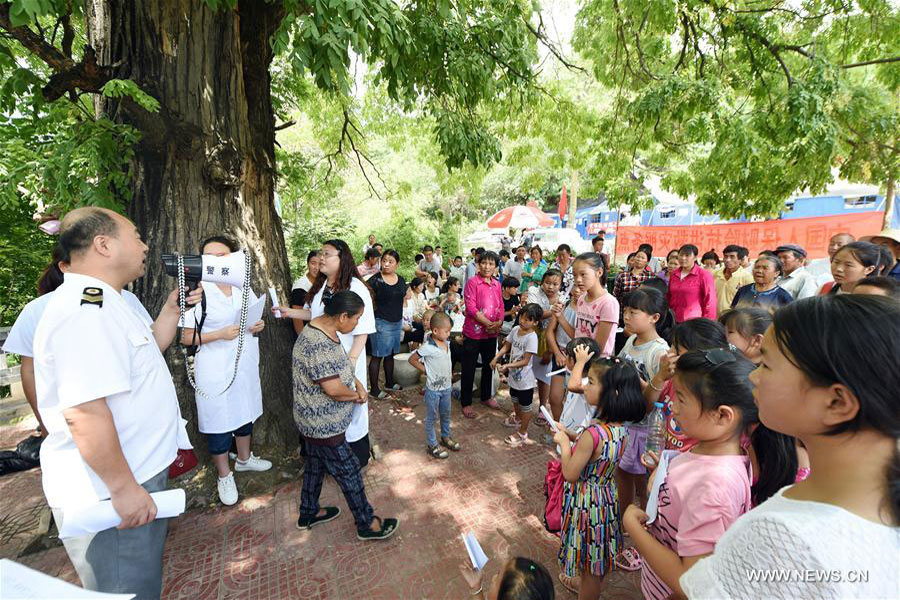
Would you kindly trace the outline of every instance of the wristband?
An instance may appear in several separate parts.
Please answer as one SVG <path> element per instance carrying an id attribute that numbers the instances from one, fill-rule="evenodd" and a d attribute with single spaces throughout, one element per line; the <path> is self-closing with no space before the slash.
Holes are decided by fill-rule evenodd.
<path id="1" fill-rule="evenodd" d="M 477 596 L 483 593 L 483 584 L 479 589 L 471 594 L 473 596 Z"/>
<path id="2" fill-rule="evenodd" d="M 653 379 L 651 379 L 648 384 L 653 390 L 660 392 L 662 391 L 662 388 L 660 387 L 656 387 L 653 383 Z"/>

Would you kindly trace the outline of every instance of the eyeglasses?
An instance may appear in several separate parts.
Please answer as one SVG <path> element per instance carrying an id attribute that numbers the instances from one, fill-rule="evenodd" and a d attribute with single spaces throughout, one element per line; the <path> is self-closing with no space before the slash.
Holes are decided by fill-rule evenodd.
<path id="1" fill-rule="evenodd" d="M 323 258 L 329 258 L 335 256 L 340 256 L 340 252 L 338 251 L 331 251 L 331 252 L 323 250 L 319 252 L 319 256 Z"/>
<path id="2" fill-rule="evenodd" d="M 715 348 L 717 349 L 705 350 L 704 349 L 703 354 L 707 362 L 714 366 L 718 366 L 736 361 L 737 359 L 735 354 L 731 349 L 719 348 Z M 731 348 L 735 348 L 732 345 Z"/>

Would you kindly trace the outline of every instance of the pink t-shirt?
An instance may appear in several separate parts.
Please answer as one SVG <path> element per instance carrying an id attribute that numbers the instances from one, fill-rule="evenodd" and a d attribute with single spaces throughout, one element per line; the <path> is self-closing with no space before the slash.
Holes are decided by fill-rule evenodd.
<path id="1" fill-rule="evenodd" d="M 751 509 L 750 457 L 737 455 L 719 456 L 702 455 L 689 452 L 674 457 L 670 460 L 665 481 L 659 488 L 657 519 L 647 529 L 662 544 L 682 557 L 695 556 L 712 553 L 718 540 L 732 523 Z M 643 596 L 649 599 L 666 599 L 673 591 L 656 575 L 645 560 L 642 568 L 641 585 Z"/>
<path id="2" fill-rule="evenodd" d="M 615 347 L 616 326 L 619 319 L 619 304 L 615 297 L 608 293 L 604 293 L 593 301 L 588 301 L 588 294 L 583 294 L 578 300 L 576 306 L 575 337 L 587 337 L 595 339 L 597 323 L 602 322 L 613 323 L 609 336 L 604 345 L 597 341 L 601 348 L 601 355 L 613 355 Z"/>

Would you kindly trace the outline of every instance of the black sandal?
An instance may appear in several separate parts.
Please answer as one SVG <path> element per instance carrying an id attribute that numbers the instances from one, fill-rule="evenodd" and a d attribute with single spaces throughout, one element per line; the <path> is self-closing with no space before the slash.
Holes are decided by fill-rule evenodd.
<path id="1" fill-rule="evenodd" d="M 451 438 L 441 438 L 441 444 L 447 448 L 453 451 L 459 451 L 461 447 L 460 444 Z"/>
<path id="2" fill-rule="evenodd" d="M 380 527 L 378 531 L 371 529 L 371 525 L 368 530 L 358 530 L 357 535 L 358 539 L 363 541 L 370 540 L 383 540 L 392 536 L 398 530 L 399 521 L 395 518 L 389 518 L 383 519 L 377 516 L 372 517 L 379 521 Z"/>
<path id="3" fill-rule="evenodd" d="M 313 526 L 333 520 L 339 516 L 341 512 L 340 507 L 321 507 L 325 511 L 325 515 L 318 515 L 307 518 L 301 516 L 298 520 L 297 525 L 297 529 L 311 529 Z"/>
<path id="4" fill-rule="evenodd" d="M 446 450 L 443 449 L 436 445 L 434 446 L 429 446 L 427 451 L 433 458 L 444 459 L 450 457 Z"/>

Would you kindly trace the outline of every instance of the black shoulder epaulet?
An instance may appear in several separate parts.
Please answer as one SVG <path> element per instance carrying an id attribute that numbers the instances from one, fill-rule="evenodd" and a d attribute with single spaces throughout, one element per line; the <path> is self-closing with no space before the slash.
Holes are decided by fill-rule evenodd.
<path id="1" fill-rule="evenodd" d="M 103 302 L 103 292 L 101 288 L 93 287 L 86 287 L 83 291 L 82 298 L 80 304 L 83 305 L 87 304 L 96 306 L 101 309 Z"/>

